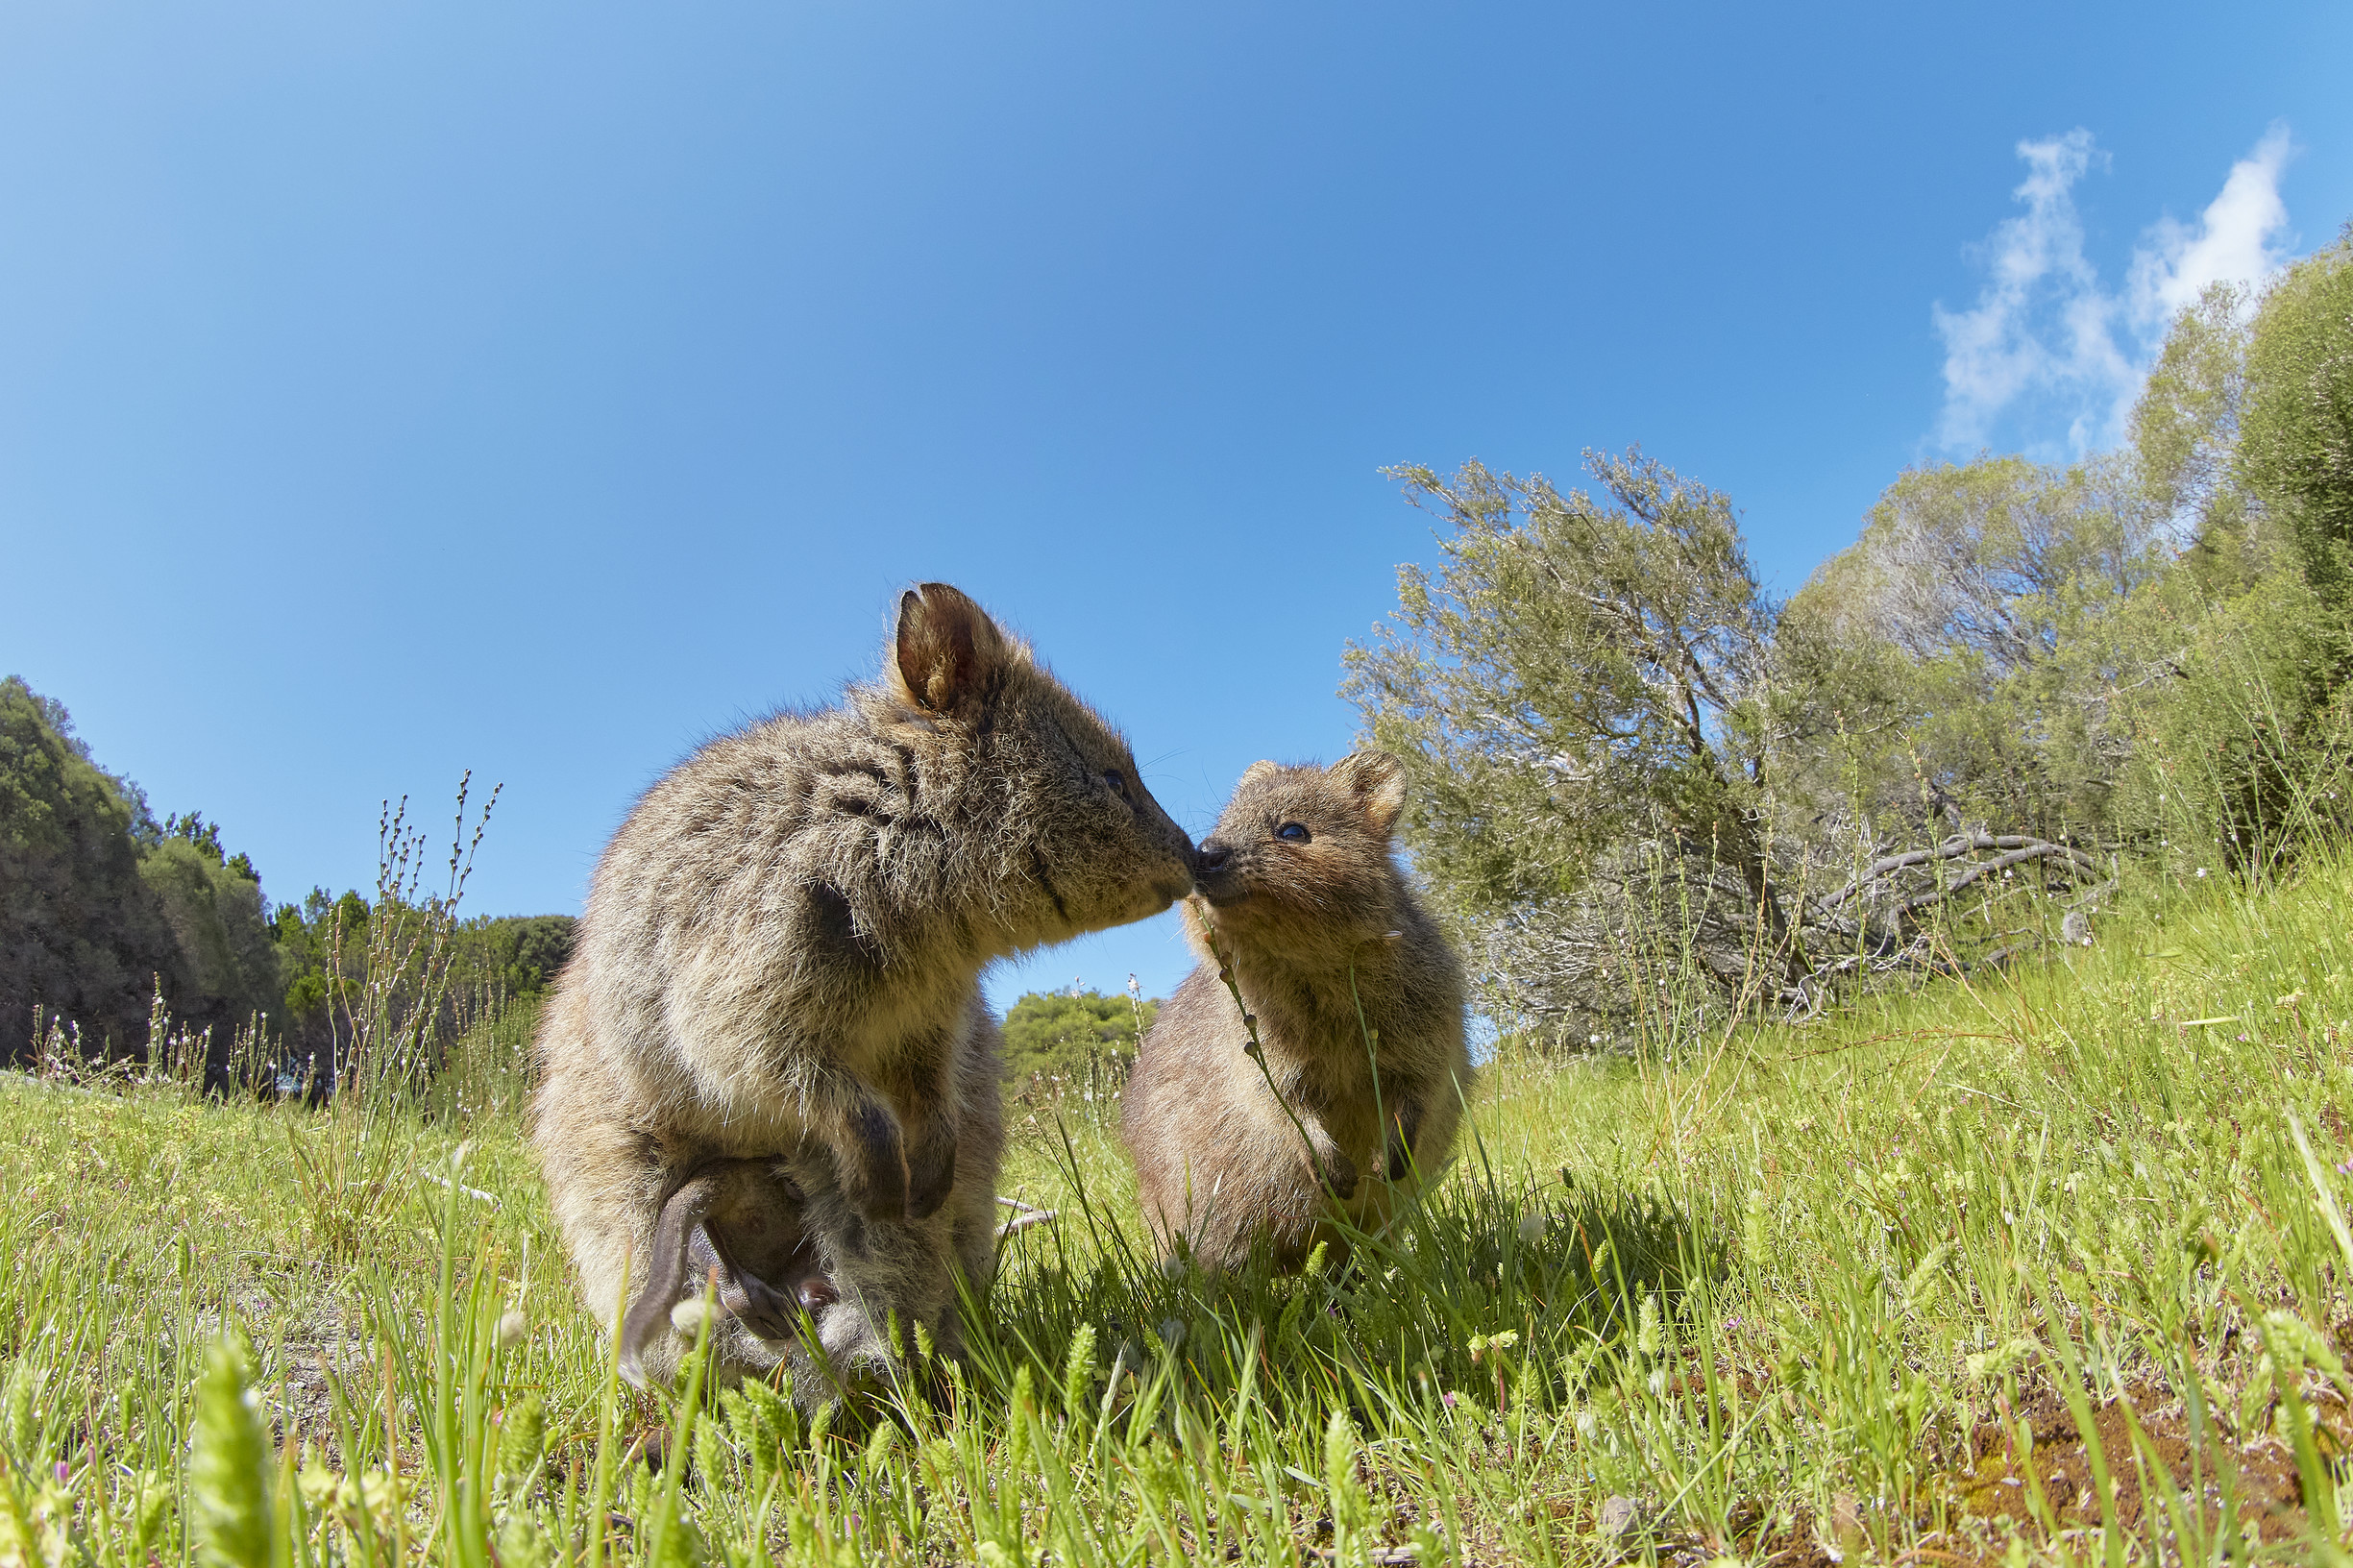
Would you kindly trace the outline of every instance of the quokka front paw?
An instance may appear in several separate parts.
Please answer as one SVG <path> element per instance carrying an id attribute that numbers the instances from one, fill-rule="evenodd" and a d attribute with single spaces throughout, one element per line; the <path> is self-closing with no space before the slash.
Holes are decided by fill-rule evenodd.
<path id="1" fill-rule="evenodd" d="M 1413 1147 L 1423 1117 L 1422 1108 L 1418 1100 L 1406 1100 L 1392 1116 L 1392 1124 L 1386 1145 L 1385 1161 L 1387 1180 L 1393 1183 L 1404 1180 L 1413 1169 Z"/>
<path id="2" fill-rule="evenodd" d="M 1336 1199 L 1345 1202 L 1353 1198 L 1360 1180 L 1358 1167 L 1349 1156 L 1336 1147 L 1325 1151 L 1322 1157 L 1324 1185 Z"/>
<path id="3" fill-rule="evenodd" d="M 837 1152 L 844 1199 L 867 1222 L 904 1222 L 909 1207 L 909 1177 L 899 1125 L 888 1110 L 870 1100 L 851 1117 L 849 1144 Z"/>
<path id="4" fill-rule="evenodd" d="M 909 1153 L 906 1212 L 909 1219 L 919 1220 L 932 1216 L 946 1201 L 954 1186 L 958 1152 L 953 1127 L 925 1138 Z"/>

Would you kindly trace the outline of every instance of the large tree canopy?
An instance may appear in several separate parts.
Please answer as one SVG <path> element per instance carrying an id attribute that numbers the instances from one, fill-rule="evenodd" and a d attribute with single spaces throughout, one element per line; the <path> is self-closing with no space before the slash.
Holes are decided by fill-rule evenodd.
<path id="1" fill-rule="evenodd" d="M 1772 807 L 1783 737 L 1809 721 L 1783 701 L 1772 678 L 1776 609 L 1759 585 L 1727 498 L 1638 454 L 1586 456 L 1599 496 L 1468 465 L 1451 479 L 1425 469 L 1397 470 L 1410 497 L 1444 520 L 1437 572 L 1403 567 L 1396 620 L 1347 651 L 1347 694 L 1360 706 L 1374 740 L 1403 758 L 1414 778 L 1404 831 L 1420 870 L 1461 927 L 1486 947 L 1481 968 L 1511 993 L 1510 1009 L 1549 1014 L 1587 1009 L 1594 992 L 1624 992 L 1629 974 L 1618 952 L 1630 929 L 1663 919 L 1697 936 L 1701 961 L 1732 985 L 1753 980 L 1770 992 L 1802 981 L 1809 962 L 1772 852 Z M 1589 992 L 1584 1002 L 1560 999 L 1561 985 Z"/>
<path id="2" fill-rule="evenodd" d="M 1409 499 L 1440 519 L 1436 566 L 1401 568 L 1395 616 L 1346 653 L 1347 684 L 1373 740 L 1405 758 L 1415 781 L 1403 829 L 1418 870 L 1478 957 L 1496 1011 L 1565 1034 L 1646 1008 L 1662 965 L 1709 979 L 1735 1007 L 1773 997 L 1811 1007 L 1844 975 L 2000 960 L 2094 908 L 2127 853 L 2176 874 L 2273 864 L 2352 809 L 2353 661 L 2353 239 L 2301 263 L 2259 299 L 2214 288 L 2175 323 L 2135 413 L 2129 450 L 2067 467 L 1992 456 L 1903 473 L 1869 512 L 1860 536 L 1781 606 L 1762 593 L 1727 498 L 1639 454 L 1587 456 L 1591 494 L 1485 469 L 1396 469 Z"/>
<path id="3" fill-rule="evenodd" d="M 1395 470 L 1412 499 L 1444 519 L 1439 572 L 1402 567 L 1397 621 L 1347 651 L 1347 693 L 1364 711 L 1375 741 L 1408 759 L 1416 775 L 1408 829 L 1424 867 L 1458 899 L 1480 908 L 1567 891 L 1594 853 L 1656 818 L 1684 837 L 1719 843 L 1733 863 L 1759 854 L 1755 816 L 1769 721 L 1761 704 L 1774 613 L 1748 560 L 1728 499 L 1637 454 L 1586 458 L 1605 499 L 1469 464 L 1450 479 L 1419 467 Z"/>
<path id="4" fill-rule="evenodd" d="M 159 978 L 175 1004 L 187 998 L 190 989 L 163 901 L 140 875 L 140 852 L 133 833 L 145 810 L 133 792 L 95 766 L 61 706 L 31 692 L 20 678 L 0 679 L 0 1060 L 16 1060 L 32 1046 L 36 1004 L 78 1022 L 89 1045 L 143 1043 L 151 992 Z"/>
<path id="5" fill-rule="evenodd" d="M 2237 448 L 2237 463 L 2253 492 L 2285 523 L 2314 585 L 2338 594 L 2353 587 L 2353 225 L 2343 238 L 2296 265 L 2265 296 L 2249 337 L 2245 374 L 2245 407 Z"/>

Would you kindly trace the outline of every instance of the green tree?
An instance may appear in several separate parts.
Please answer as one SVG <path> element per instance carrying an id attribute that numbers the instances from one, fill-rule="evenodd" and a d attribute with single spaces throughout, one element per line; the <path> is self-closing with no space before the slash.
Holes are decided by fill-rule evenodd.
<path id="1" fill-rule="evenodd" d="M 117 1053 L 142 1047 L 157 988 L 175 1020 L 214 1031 L 216 1051 L 257 1013 L 278 1008 L 283 984 L 281 955 L 265 921 L 259 886 L 245 856 L 224 856 L 218 827 L 192 812 L 157 824 L 138 787 L 97 767 L 62 706 L 13 677 L 0 683 L 0 1045 L 11 1060 L 30 1044 L 34 1005 L 80 1024 L 87 1049 L 103 1044 Z"/>
<path id="2" fill-rule="evenodd" d="M 2195 867 L 2255 870 L 2280 866 L 2347 825 L 2352 747 L 2340 668 L 2343 612 L 2303 577 L 2292 560 L 2285 560 L 2231 592 L 2214 592 L 2194 571 L 2177 572 L 2117 617 L 2115 631 L 2142 674 L 2120 688 L 2116 707 L 2131 746 L 2126 765 L 2119 771 L 2117 820 L 2120 841 L 2142 854 L 2154 851 L 2185 876 Z"/>
<path id="3" fill-rule="evenodd" d="M 463 921 L 455 935 L 456 955 L 453 965 L 453 984 L 455 989 L 498 992 L 514 1001 L 540 994 L 552 983 L 571 954 L 576 922 L 572 916 L 478 917 Z"/>
<path id="4" fill-rule="evenodd" d="M 2013 455 L 1905 472 L 1868 513 L 1858 541 L 1820 566 L 1787 606 L 1778 628 L 1778 666 L 1811 710 L 1836 715 L 1813 759 L 1810 796 L 1815 812 L 1860 814 L 1861 840 L 1873 852 L 1889 839 L 1972 825 L 2053 839 L 2100 835 L 2108 826 L 2109 796 L 2126 750 L 2106 700 L 2118 678 L 2099 623 L 2169 570 L 2162 517 L 2123 461 L 2048 468 Z"/>
<path id="5" fill-rule="evenodd" d="M 2183 862 L 2242 868 L 2267 865 L 2345 823 L 2353 720 L 2346 677 L 2353 662 L 2353 230 L 2255 296 L 2218 284 L 2175 321 L 2133 419 L 2134 454 L 2151 497 L 2188 536 L 2183 566 L 2111 620 L 2120 727 L 2130 733 L 2130 762 L 2120 773 L 2119 821 Z"/>
<path id="6" fill-rule="evenodd" d="M 1637 455 L 1587 457 L 1593 496 L 1469 465 L 1449 478 L 1424 467 L 1396 470 L 1412 501 L 1443 518 L 1435 569 L 1401 568 L 1396 615 L 1346 654 L 1346 686 L 1374 740 L 1405 759 L 1415 784 L 1402 828 L 1416 866 L 1468 944 L 1498 1016 L 1561 1031 L 1648 1006 L 1628 956 L 1649 951 L 1738 1002 L 1776 994 L 1814 1006 L 1830 977 L 2016 951 L 2020 892 L 2095 901 L 2122 853 L 2158 852 L 2210 866 L 2262 866 L 2353 819 L 2353 228 L 2261 293 L 2213 287 L 2173 324 L 2135 411 L 2129 450 L 2065 468 L 1995 455 L 1901 474 L 1866 517 L 1860 536 L 1779 607 L 1761 593 L 1726 498 Z"/>
<path id="7" fill-rule="evenodd" d="M 214 865 L 224 865 L 227 857 L 221 844 L 219 824 L 205 821 L 202 813 L 190 813 L 172 815 L 163 824 L 163 836 L 185 842 L 203 854 Z"/>
<path id="8" fill-rule="evenodd" d="M 277 906 L 270 933 L 280 953 L 284 989 L 280 1017 L 288 1044 L 298 1053 L 325 1060 L 336 1038 L 337 1005 L 349 1000 L 349 988 L 364 978 L 370 905 L 354 890 L 336 897 L 316 885 L 303 900 Z"/>
<path id="9" fill-rule="evenodd" d="M 1404 759 L 1413 783 L 1402 830 L 1419 870 L 1460 920 L 1485 927 L 1585 892 L 1598 877 L 1627 881 L 1629 845 L 1649 844 L 1649 861 L 1692 869 L 1710 916 L 1724 909 L 1732 944 L 1760 919 L 1765 950 L 1802 973 L 1803 958 L 1771 866 L 1769 809 L 1777 737 L 1790 716 L 1778 711 L 1770 676 L 1776 608 L 1760 588 L 1728 498 L 1638 454 L 1586 454 L 1600 497 L 1468 464 L 1450 479 L 1419 466 L 1395 470 L 1411 501 L 1443 519 L 1438 571 L 1401 567 L 1396 618 L 1347 650 L 1344 694 L 1359 705 L 1373 740 Z"/>
<path id="10" fill-rule="evenodd" d="M 110 1042 L 119 1051 L 143 1042 L 150 995 L 159 976 L 174 1001 L 185 994 L 180 953 L 160 901 L 139 875 L 139 852 L 132 831 L 145 808 L 135 790 L 96 767 L 63 707 L 12 676 L 0 681 L 0 1060 L 16 1061 L 32 1044 L 35 1005 L 78 1021 L 89 1046 Z"/>
<path id="11" fill-rule="evenodd" d="M 217 836 L 208 844 L 173 833 L 140 858 L 137 873 L 159 899 L 174 936 L 182 963 L 183 989 L 175 1008 L 182 1016 L 233 1028 L 245 1025 L 255 1013 L 277 1013 L 283 990 L 281 953 L 264 919 L 260 887 L 219 855 Z"/>
<path id="12" fill-rule="evenodd" d="M 2105 808 L 2120 748 L 2106 705 L 2082 698 L 2114 684 L 2087 629 L 2164 569 L 2152 523 L 2124 465 L 2058 470 L 1997 458 L 1902 475 L 1870 515 L 1862 537 L 1782 607 L 1760 591 L 1727 499 L 1641 458 L 1588 457 L 1599 498 L 1469 466 L 1452 479 L 1404 469 L 1409 497 L 1447 519 L 1436 571 L 1401 568 L 1399 612 L 1369 645 L 1349 648 L 1347 686 L 1375 740 L 1402 757 L 1414 776 L 1404 830 L 1416 865 L 1470 946 L 1497 1015 L 1560 1036 L 1593 1036 L 1655 1004 L 1661 964 L 1700 982 L 1693 1012 L 1773 999 L 1815 1006 L 1836 973 L 1933 961 L 1924 929 L 1949 893 L 2028 861 L 2073 890 L 2096 862 L 2073 838 Z"/>
<path id="13" fill-rule="evenodd" d="M 1004 1076 L 1009 1084 L 1024 1084 L 1040 1074 L 1075 1081 L 1106 1066 L 1121 1076 L 1134 1058 L 1139 1039 L 1139 1017 L 1146 1030 L 1157 1017 L 1159 1001 L 1088 991 L 1075 992 L 1030 992 L 1017 999 L 1003 1020 Z"/>
<path id="14" fill-rule="evenodd" d="M 2245 586 L 2262 569 L 2251 551 L 2258 541 L 2250 526 L 2259 511 L 2237 460 L 2240 431 L 2246 406 L 2250 297 L 2243 286 L 2217 282 L 2177 318 L 2159 353 L 2131 419 L 2130 459 L 2141 490 L 2176 539 L 2189 541 L 2188 562 L 2210 591 L 2225 592 Z"/>
<path id="15" fill-rule="evenodd" d="M 2337 242 L 2298 263 L 2266 292 L 2254 321 L 2246 347 L 2245 404 L 2237 444 L 2237 467 L 2265 507 L 2279 518 L 2300 557 L 2308 581 L 2337 599 L 2353 589 L 2353 224 Z"/>

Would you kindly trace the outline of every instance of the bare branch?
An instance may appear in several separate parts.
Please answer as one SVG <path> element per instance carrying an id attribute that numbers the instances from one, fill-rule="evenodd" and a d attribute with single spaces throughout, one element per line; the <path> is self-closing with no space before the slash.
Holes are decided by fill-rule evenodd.
<path id="1" fill-rule="evenodd" d="M 1952 836 L 1933 847 L 1907 851 L 1880 858 L 1842 889 L 1817 901 L 1816 908 L 1824 918 L 1873 884 L 1901 870 L 1981 851 L 2020 851 L 2011 857 L 1991 865 L 1994 870 L 2028 859 L 2053 855 L 2065 858 L 2086 870 L 2096 871 L 2099 866 L 2092 856 L 2076 848 L 2028 835 L 1999 835 L 1978 832 Z M 1946 891 L 1954 891 L 1983 872 L 1976 870 Z"/>
<path id="2" fill-rule="evenodd" d="M 1988 875 L 2032 859 L 2053 856 L 2071 856 L 2088 869 L 2096 869 L 2090 858 L 2060 845 L 2039 840 L 1990 861 L 1973 865 L 1947 885 L 1908 899 L 1900 908 L 1906 914 L 1931 905 L 1961 891 Z"/>
<path id="3" fill-rule="evenodd" d="M 1039 1225 L 1049 1223 L 1058 1218 L 1058 1211 L 1039 1209 L 1013 1198 L 1000 1196 L 995 1200 L 1000 1205 L 1017 1212 L 998 1228 L 995 1237 L 1000 1241 L 1020 1231 Z"/>

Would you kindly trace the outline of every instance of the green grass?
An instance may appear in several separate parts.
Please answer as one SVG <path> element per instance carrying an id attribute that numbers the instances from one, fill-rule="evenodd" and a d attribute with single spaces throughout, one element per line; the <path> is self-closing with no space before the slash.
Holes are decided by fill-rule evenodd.
<path id="1" fill-rule="evenodd" d="M 0 1564 L 321 1564 L 922 1560 L 1039 1563 L 1395 1561 L 1716 1560 L 2336 1560 L 2348 1476 L 2347 1108 L 2353 1101 L 2353 861 L 2257 894 L 2217 882 L 2107 919 L 2096 948 L 1654 1060 L 1550 1064 L 1507 1053 L 1484 1073 L 1460 1160 L 1427 1209 L 1343 1271 L 1213 1285 L 1151 1267 L 1107 1101 L 1021 1109 L 1003 1190 L 1060 1214 L 1013 1237 L 967 1362 L 890 1407 L 803 1420 L 764 1389 L 674 1403 L 618 1388 L 595 1326 L 576 1304 L 515 1118 L 514 1027 L 477 1039 L 462 1083 L 425 1110 L 321 1111 L 199 1102 L 168 1088 L 84 1090 L 10 1075 L 0 1092 Z"/>

